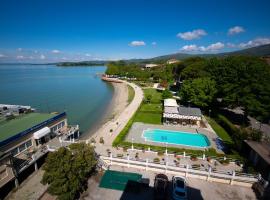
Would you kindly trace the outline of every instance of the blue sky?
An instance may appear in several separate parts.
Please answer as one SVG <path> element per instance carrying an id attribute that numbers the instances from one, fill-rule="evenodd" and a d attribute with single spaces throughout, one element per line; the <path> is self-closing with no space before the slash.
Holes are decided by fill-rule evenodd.
<path id="1" fill-rule="evenodd" d="M 2 0 L 0 4 L 0 62 L 46 62 L 109 59 L 146 58 L 178 52 L 189 53 L 216 53 L 241 49 L 258 45 L 270 43 L 270 1 L 252 0 L 202 0 L 185 1 L 177 0 L 117 0 L 111 1 L 100 0 L 96 1 L 76 0 Z"/>

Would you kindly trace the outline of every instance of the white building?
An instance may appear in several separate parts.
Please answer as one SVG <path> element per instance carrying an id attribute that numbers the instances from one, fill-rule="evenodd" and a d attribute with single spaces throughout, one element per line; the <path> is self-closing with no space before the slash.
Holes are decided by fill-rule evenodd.
<path id="1" fill-rule="evenodd" d="M 172 64 L 180 62 L 179 60 L 175 59 L 171 59 L 167 61 L 167 64 Z"/>
<path id="2" fill-rule="evenodd" d="M 146 68 L 150 68 L 157 67 L 159 65 L 157 64 L 147 64 L 143 67 Z"/>
<path id="3" fill-rule="evenodd" d="M 202 119 L 202 114 L 200 109 L 199 108 L 189 107 L 179 106 L 176 101 L 175 99 L 165 99 L 164 102 L 164 106 L 163 119 L 164 123 L 169 124 L 177 124 L 184 125 L 188 124 L 200 126 L 200 123 Z"/>

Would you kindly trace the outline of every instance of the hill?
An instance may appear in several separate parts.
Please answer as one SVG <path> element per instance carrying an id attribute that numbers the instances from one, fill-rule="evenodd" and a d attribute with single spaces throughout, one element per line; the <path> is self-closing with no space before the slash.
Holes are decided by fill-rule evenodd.
<path id="1" fill-rule="evenodd" d="M 234 55 L 247 55 L 265 57 L 270 56 L 270 44 L 266 44 L 268 45 L 264 45 L 245 49 L 236 51 L 223 53 L 215 54 L 194 54 L 178 53 L 165 55 L 151 58 L 147 59 L 132 59 L 124 60 L 125 62 L 130 63 L 147 63 L 156 62 L 156 63 L 165 61 L 171 59 L 180 59 L 178 60 L 184 59 L 190 57 L 198 56 L 201 57 L 222 57 Z M 57 63 L 57 66 L 89 66 L 106 65 L 109 61 L 103 60 L 105 61 L 98 61 L 94 60 L 92 61 L 71 62 L 65 62 Z"/>

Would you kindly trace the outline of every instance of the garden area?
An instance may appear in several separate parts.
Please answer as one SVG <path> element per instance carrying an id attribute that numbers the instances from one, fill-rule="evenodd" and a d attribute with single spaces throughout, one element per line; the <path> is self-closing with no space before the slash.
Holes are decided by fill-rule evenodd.
<path id="1" fill-rule="evenodd" d="M 162 93 L 158 91 L 155 89 L 150 88 L 148 89 L 144 89 L 144 97 L 145 97 L 143 102 L 135 115 L 134 120 L 134 122 L 139 122 L 151 124 L 162 124 Z"/>

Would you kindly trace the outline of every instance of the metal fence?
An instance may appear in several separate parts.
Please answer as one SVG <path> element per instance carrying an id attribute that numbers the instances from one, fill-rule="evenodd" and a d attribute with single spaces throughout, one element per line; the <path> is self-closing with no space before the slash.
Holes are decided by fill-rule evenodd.
<path id="1" fill-rule="evenodd" d="M 124 157 L 120 158 L 116 157 L 112 156 L 99 156 L 103 163 L 107 163 L 105 168 L 109 168 L 109 166 L 117 165 L 129 167 L 133 167 L 146 170 L 153 171 L 158 171 L 168 173 L 180 174 L 186 177 L 191 177 L 203 179 L 208 181 L 225 182 L 223 183 L 246 185 L 243 183 L 247 183 L 246 186 L 251 186 L 253 183 L 258 182 L 258 175 L 249 174 L 241 173 L 233 171 L 228 171 L 214 170 L 210 167 L 207 169 L 203 169 L 198 166 L 197 167 L 193 167 L 189 165 L 178 164 L 170 162 L 162 161 L 164 162 L 154 162 L 153 160 L 145 159 L 132 159 L 128 157 Z"/>

